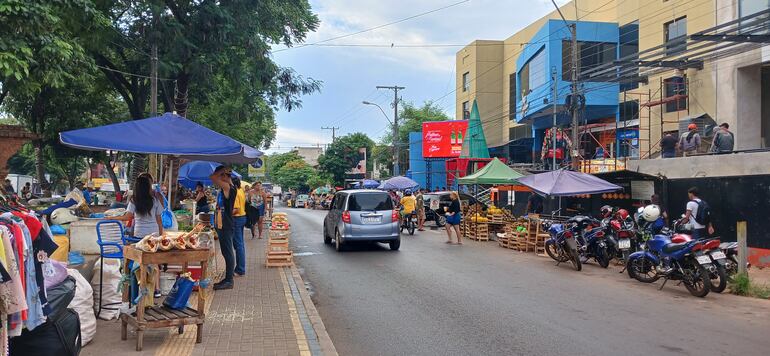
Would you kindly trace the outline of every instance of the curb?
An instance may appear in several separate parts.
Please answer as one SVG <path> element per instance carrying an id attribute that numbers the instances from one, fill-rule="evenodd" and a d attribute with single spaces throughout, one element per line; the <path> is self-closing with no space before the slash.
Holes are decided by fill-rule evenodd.
<path id="1" fill-rule="evenodd" d="M 292 265 L 290 269 L 291 273 L 300 295 L 303 304 L 313 328 L 317 336 L 321 351 L 326 356 L 337 356 L 338 354 L 318 312 L 310 296 L 305 287 L 304 281 L 295 265 Z"/>

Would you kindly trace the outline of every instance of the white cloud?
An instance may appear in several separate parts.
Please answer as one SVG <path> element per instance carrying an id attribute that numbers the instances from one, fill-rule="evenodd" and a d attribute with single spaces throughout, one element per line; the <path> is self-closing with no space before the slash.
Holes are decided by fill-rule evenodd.
<path id="1" fill-rule="evenodd" d="M 276 139 L 270 149 L 266 150 L 268 154 L 276 152 L 285 152 L 296 146 L 305 146 L 324 145 L 331 142 L 331 137 L 329 132 L 318 130 L 306 130 L 288 127 L 288 126 L 279 124 L 276 133 Z"/>

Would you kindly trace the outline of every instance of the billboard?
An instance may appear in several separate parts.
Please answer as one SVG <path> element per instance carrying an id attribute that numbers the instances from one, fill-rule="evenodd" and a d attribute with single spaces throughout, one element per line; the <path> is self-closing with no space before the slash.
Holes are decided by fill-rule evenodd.
<path id="1" fill-rule="evenodd" d="M 266 166 L 261 158 L 252 163 L 248 165 L 247 169 L 247 173 L 248 177 L 253 178 L 261 178 L 265 177 L 266 173 Z"/>
<path id="2" fill-rule="evenodd" d="M 459 157 L 462 150 L 462 146 L 468 125 L 468 120 L 455 120 L 451 121 L 423 122 L 422 126 L 422 149 L 424 158 L 455 158 Z"/>
<path id="3" fill-rule="evenodd" d="M 367 149 L 365 148 L 358 148 L 358 155 L 355 159 L 354 166 L 350 168 L 346 171 L 346 174 L 353 175 L 357 174 L 365 176 L 367 163 L 366 157 Z"/>

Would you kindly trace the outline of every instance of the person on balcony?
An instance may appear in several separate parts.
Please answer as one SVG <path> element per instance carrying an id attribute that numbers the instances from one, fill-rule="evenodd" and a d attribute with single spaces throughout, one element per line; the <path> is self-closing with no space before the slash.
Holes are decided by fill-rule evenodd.
<path id="1" fill-rule="evenodd" d="M 698 154 L 698 151 L 701 144 L 701 138 L 697 131 L 698 129 L 696 123 L 692 123 L 688 125 L 688 133 L 684 134 L 680 139 L 678 144 L 683 153 L 683 156 L 690 156 Z"/>
<path id="2" fill-rule="evenodd" d="M 734 134 L 729 131 L 729 123 L 723 123 L 718 126 L 720 127 L 715 131 L 714 139 L 711 147 L 710 152 L 717 153 L 728 153 L 733 151 L 734 147 Z"/>
<path id="3" fill-rule="evenodd" d="M 661 148 L 661 158 L 672 158 L 676 157 L 676 152 L 677 140 L 670 132 L 665 134 L 665 135 L 661 140 L 660 144 Z"/>

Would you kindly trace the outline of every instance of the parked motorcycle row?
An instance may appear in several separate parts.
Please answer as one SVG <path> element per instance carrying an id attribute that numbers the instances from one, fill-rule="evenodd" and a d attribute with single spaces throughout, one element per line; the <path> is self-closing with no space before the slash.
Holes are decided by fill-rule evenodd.
<path id="1" fill-rule="evenodd" d="M 578 272 L 586 262 L 594 262 L 606 269 L 614 258 L 624 265 L 622 272 L 627 272 L 628 276 L 644 283 L 652 283 L 662 279 L 661 290 L 669 280 L 680 281 L 693 296 L 704 297 L 711 291 L 719 293 L 725 290 L 728 281 L 738 270 L 737 243 L 723 243 L 718 239 L 693 239 L 687 225 L 677 221 L 668 229 L 657 205 L 647 205 L 632 216 L 624 209 L 613 208 L 608 206 L 602 207 L 600 219 L 587 216 L 575 216 L 563 223 L 545 222 L 550 237 L 545 243 L 545 252 L 559 264 L 568 262 Z"/>

